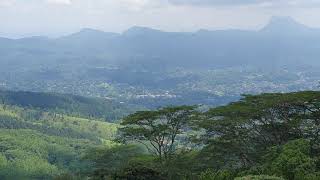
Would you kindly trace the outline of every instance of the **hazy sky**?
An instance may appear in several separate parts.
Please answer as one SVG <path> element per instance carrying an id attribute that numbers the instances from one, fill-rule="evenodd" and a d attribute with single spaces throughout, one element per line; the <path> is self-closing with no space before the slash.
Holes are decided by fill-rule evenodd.
<path id="1" fill-rule="evenodd" d="M 257 29 L 263 26 L 271 16 L 290 16 L 302 23 L 316 27 L 320 27 L 320 0 L 0 0 L 0 36 L 16 36 L 39 35 L 58 35 L 77 31 L 82 28 L 93 28 L 107 31 L 120 32 L 132 26 L 145 26 L 168 31 L 194 31 L 200 29 L 228 29 L 232 28 L 243 29 Z"/>

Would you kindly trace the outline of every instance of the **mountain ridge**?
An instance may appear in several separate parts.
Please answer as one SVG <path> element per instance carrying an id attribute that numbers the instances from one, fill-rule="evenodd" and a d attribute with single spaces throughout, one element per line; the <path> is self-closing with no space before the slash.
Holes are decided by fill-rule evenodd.
<path id="1" fill-rule="evenodd" d="M 0 69 L 6 71 L 10 69 L 24 73 L 25 69 L 37 69 L 45 67 L 51 68 L 58 66 L 69 70 L 64 74 L 69 74 L 71 69 L 76 74 L 84 73 L 81 76 L 87 77 L 87 71 L 91 75 L 96 74 L 90 70 L 96 67 L 106 67 L 110 66 L 115 67 L 126 68 L 130 71 L 136 71 L 141 68 L 144 71 L 153 71 L 157 72 L 161 69 L 190 68 L 215 68 L 241 66 L 275 67 L 278 66 L 299 64 L 312 65 L 320 65 L 318 58 L 320 55 L 319 47 L 320 31 L 309 28 L 289 18 L 272 18 L 263 31 L 227 30 L 220 30 L 216 31 L 202 30 L 193 33 L 177 32 L 166 32 L 144 27 L 134 27 L 121 34 L 110 33 L 102 31 L 90 29 L 84 29 L 77 33 L 57 39 L 52 39 L 44 40 L 40 39 L 5 41 L 0 40 L 0 50 L 2 57 L 0 61 Z M 104 72 L 98 75 L 94 75 L 94 77 L 103 79 L 108 77 L 117 78 L 122 75 L 113 76 Z M 123 83 L 128 80 L 122 79 Z M 280 28 L 285 26 L 289 28 Z"/>
<path id="2" fill-rule="evenodd" d="M 266 33 L 285 34 L 294 34 L 296 35 L 304 33 L 311 33 L 314 31 L 319 31 L 320 33 L 320 29 L 313 28 L 303 24 L 290 17 L 276 17 L 276 16 L 271 18 L 268 24 L 263 27 L 260 31 L 261 32 Z"/>
<path id="3" fill-rule="evenodd" d="M 262 29 L 256 30 L 230 29 L 213 30 L 205 29 L 200 29 L 193 32 L 177 32 L 165 31 L 149 27 L 141 26 L 133 26 L 129 28 L 121 33 L 111 32 L 90 28 L 83 28 L 79 31 L 63 36 L 56 38 L 52 39 L 61 39 L 73 37 L 73 38 L 81 36 L 96 37 L 100 34 L 100 37 L 104 36 L 105 37 L 128 36 L 143 35 L 153 33 L 168 33 L 191 34 L 196 34 L 206 32 L 214 33 L 215 32 L 231 32 L 235 31 L 240 32 L 267 32 L 278 33 L 285 30 L 298 30 L 298 32 L 304 31 L 305 32 L 316 30 L 320 31 L 320 29 L 310 27 L 301 23 L 290 17 L 284 16 L 285 17 L 279 16 L 272 16 L 266 25 L 261 28 Z M 40 37 L 44 38 L 46 36 L 30 36 L 32 37 L 18 38 L 20 39 L 24 39 L 36 37 Z M 5 39 L 11 39 L 10 37 Z M 4 36 L 0 38 L 5 38 Z"/>

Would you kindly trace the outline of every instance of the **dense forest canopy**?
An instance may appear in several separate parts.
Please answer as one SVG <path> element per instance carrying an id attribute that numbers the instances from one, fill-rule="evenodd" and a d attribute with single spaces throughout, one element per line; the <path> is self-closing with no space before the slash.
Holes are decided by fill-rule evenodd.
<path id="1" fill-rule="evenodd" d="M 184 107 L 166 108 L 153 111 L 140 111 L 125 118 L 122 123 L 123 127 L 119 129 L 119 135 L 126 140 L 124 145 L 118 146 L 105 151 L 98 151 L 99 159 L 92 158 L 96 165 L 96 170 L 92 173 L 91 177 L 99 179 L 106 179 L 110 178 L 127 179 L 133 178 L 142 179 L 210 179 L 216 180 L 225 179 L 287 179 L 291 180 L 314 179 L 319 179 L 318 159 L 319 155 L 319 124 L 320 92 L 306 91 L 284 94 L 280 93 L 255 95 L 244 95 L 242 99 L 224 106 L 213 108 L 207 111 L 196 110 L 195 107 Z M 126 147 L 132 148 L 132 141 L 147 147 L 145 151 L 132 149 L 132 154 L 122 159 L 113 159 L 117 169 L 108 169 L 105 165 L 106 161 L 110 164 L 110 159 L 103 161 L 103 157 L 108 158 L 119 155 L 119 153 L 127 153 Z M 183 138 L 179 138 L 182 134 Z"/>
<path id="2" fill-rule="evenodd" d="M 283 179 L 292 180 L 315 180 L 320 178 L 319 158 L 320 154 L 320 128 L 319 124 L 320 102 L 320 92 L 314 91 L 305 91 L 301 92 L 264 94 L 256 95 L 244 95 L 242 99 L 224 106 L 215 107 L 208 110 L 195 106 L 164 107 L 156 110 L 138 111 L 124 118 L 120 124 L 107 123 L 94 116 L 89 119 L 74 116 L 66 111 L 62 113 L 31 106 L 25 107 L 9 104 L 1 104 L 0 109 L 1 144 L 0 151 L 0 179 L 15 179 L 19 178 L 36 179 L 141 179 L 162 179 L 237 180 L 253 179 L 262 180 L 279 180 Z M 37 165 L 29 167 L 30 162 Z M 55 96 L 51 94 L 42 94 L 48 96 Z"/>

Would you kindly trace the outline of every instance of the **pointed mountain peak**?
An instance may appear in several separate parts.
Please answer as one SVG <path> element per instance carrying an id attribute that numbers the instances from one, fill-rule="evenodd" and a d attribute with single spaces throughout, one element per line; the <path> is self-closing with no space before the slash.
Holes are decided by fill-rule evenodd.
<path id="1" fill-rule="evenodd" d="M 270 20 L 269 25 L 272 24 L 288 24 L 303 25 L 299 23 L 296 20 L 289 16 L 273 16 Z"/>
<path id="2" fill-rule="evenodd" d="M 310 30 L 308 27 L 298 22 L 292 18 L 290 17 L 272 17 L 267 25 L 261 30 L 262 32 L 277 33 L 297 33 L 306 32 Z"/>

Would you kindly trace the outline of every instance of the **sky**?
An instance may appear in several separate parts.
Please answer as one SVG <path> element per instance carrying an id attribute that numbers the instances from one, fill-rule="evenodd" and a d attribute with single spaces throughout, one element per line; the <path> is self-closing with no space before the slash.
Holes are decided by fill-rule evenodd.
<path id="1" fill-rule="evenodd" d="M 258 29 L 264 26 L 272 16 L 289 16 L 304 24 L 313 27 L 320 27 L 320 0 L 0 0 L 0 36 L 5 37 L 19 37 L 39 35 L 54 36 L 58 36 L 78 31 L 83 28 L 91 28 L 111 32 L 122 32 L 133 26 L 142 26 L 149 27 L 166 31 L 196 31 L 200 29 L 207 29 L 211 30 L 222 29 Z"/>

